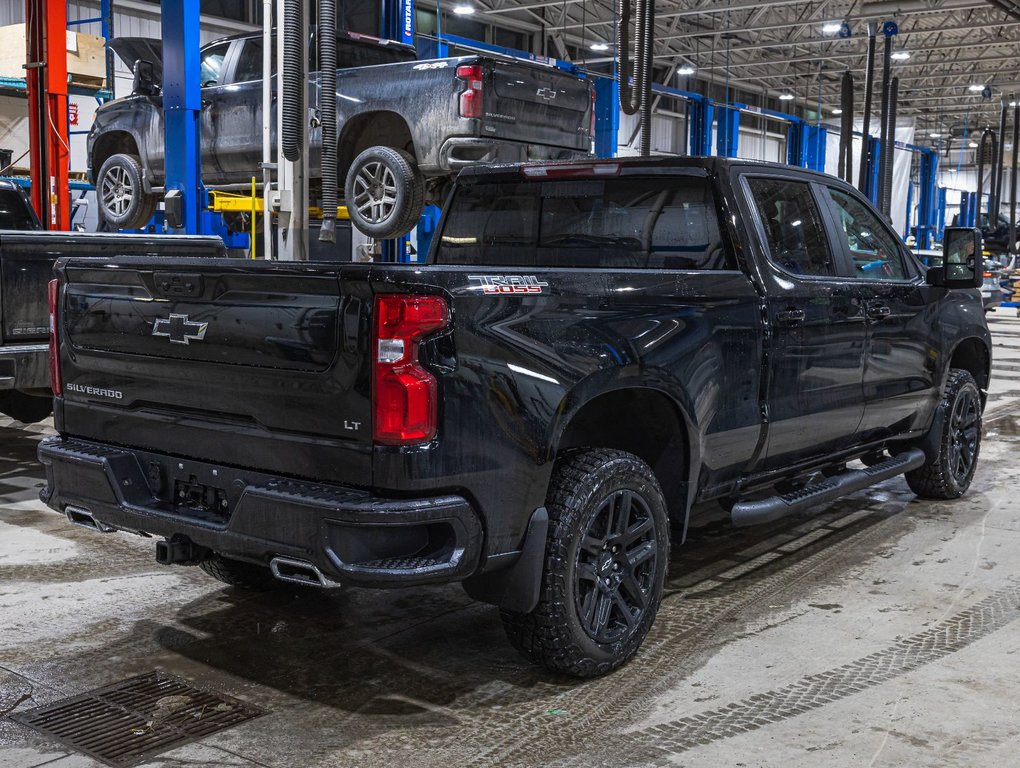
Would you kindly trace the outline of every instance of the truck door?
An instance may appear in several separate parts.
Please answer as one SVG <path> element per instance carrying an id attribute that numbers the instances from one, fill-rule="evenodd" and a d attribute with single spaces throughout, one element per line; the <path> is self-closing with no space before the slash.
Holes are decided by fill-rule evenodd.
<path id="1" fill-rule="evenodd" d="M 924 301 L 919 290 L 922 280 L 920 271 L 896 234 L 875 214 L 867 203 L 853 190 L 826 185 L 825 190 L 837 223 L 837 247 L 844 247 L 852 286 L 863 301 L 867 317 L 868 338 L 865 350 L 864 395 L 865 406 L 860 441 L 876 440 L 926 425 L 938 400 L 935 346 L 931 342 L 934 305 Z"/>
<path id="2" fill-rule="evenodd" d="M 201 51 L 200 74 L 202 103 L 201 132 L 202 179 L 205 184 L 217 184 L 226 181 L 221 155 L 225 146 L 232 142 L 231 131 L 236 128 L 229 119 L 231 102 L 235 99 L 230 85 L 226 84 L 226 75 L 233 42 L 227 41 L 206 47 Z"/>
<path id="3" fill-rule="evenodd" d="M 802 177 L 746 174 L 742 177 L 763 256 L 758 262 L 765 293 L 765 312 L 770 331 L 765 366 L 768 433 L 765 458 L 759 468 L 766 470 L 785 467 L 851 446 L 863 416 L 863 380 L 866 328 L 863 304 L 840 274 L 841 253 L 834 251 L 822 190 Z"/>

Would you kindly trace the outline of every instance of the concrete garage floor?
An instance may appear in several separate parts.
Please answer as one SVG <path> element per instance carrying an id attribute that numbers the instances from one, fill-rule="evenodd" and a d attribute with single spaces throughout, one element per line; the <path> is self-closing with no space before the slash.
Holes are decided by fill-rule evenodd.
<path id="1" fill-rule="evenodd" d="M 1015 766 L 1020 741 L 1020 510 L 1020 322 L 1009 309 L 990 315 L 995 341 L 995 366 L 979 472 L 969 496 L 954 504 L 916 501 L 900 478 L 848 498 L 818 513 L 755 529 L 732 531 L 721 514 L 707 508 L 694 525 L 688 545 L 675 552 L 668 595 L 643 651 L 627 668 L 607 678 L 584 683 L 553 677 L 521 661 L 504 639 L 495 609 L 470 602 L 457 587 L 387 592 L 249 594 L 223 587 L 195 568 L 165 568 L 154 563 L 153 542 L 121 534 L 102 536 L 69 525 L 35 498 L 43 475 L 33 460 L 37 434 L 7 426 L 0 436 L 0 715 L 23 711 L 156 669 L 262 707 L 268 714 L 151 759 L 146 766 L 647 766 Z M 101 765 L 7 718 L 0 718 L 0 766 L 64 768 Z"/>

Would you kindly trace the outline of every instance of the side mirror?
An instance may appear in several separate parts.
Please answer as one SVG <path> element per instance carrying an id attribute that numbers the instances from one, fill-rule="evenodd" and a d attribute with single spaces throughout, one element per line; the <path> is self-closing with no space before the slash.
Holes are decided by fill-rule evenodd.
<path id="1" fill-rule="evenodd" d="M 983 282 L 983 260 L 982 256 L 983 242 L 980 230 L 960 227 L 949 227 L 944 230 L 943 245 L 943 256 L 940 265 L 930 268 L 926 274 L 926 282 L 931 285 L 953 289 L 979 288 Z"/>
<path id="2" fill-rule="evenodd" d="M 151 97 L 158 95 L 158 88 L 155 83 L 154 68 L 152 62 L 142 59 L 135 61 L 133 68 L 133 80 L 132 93 Z"/>

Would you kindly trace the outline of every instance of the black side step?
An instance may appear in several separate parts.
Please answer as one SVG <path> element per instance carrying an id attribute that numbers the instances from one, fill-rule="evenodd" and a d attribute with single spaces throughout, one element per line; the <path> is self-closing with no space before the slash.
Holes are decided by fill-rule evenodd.
<path id="1" fill-rule="evenodd" d="M 773 496 L 765 499 L 736 503 L 731 510 L 731 520 L 735 526 L 748 526 L 772 521 L 860 490 L 922 466 L 926 460 L 924 452 L 916 448 L 899 454 L 879 464 L 867 468 L 850 470 L 830 478 L 816 485 L 812 485 L 788 494 Z"/>

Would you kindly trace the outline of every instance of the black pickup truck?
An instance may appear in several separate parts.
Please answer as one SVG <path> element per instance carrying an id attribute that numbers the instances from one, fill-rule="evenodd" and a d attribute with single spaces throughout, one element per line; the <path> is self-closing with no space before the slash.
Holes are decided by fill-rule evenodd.
<path id="1" fill-rule="evenodd" d="M 718 498 L 739 525 L 771 520 L 904 473 L 912 490 L 928 498 L 954 498 L 966 492 L 976 468 L 991 346 L 980 298 L 980 244 L 976 230 L 947 230 L 944 266 L 926 272 L 864 198 L 834 177 L 778 166 L 709 158 L 513 166 L 462 172 L 444 213 L 427 265 L 274 263 L 180 260 L 171 268 L 192 286 L 188 294 L 166 293 L 158 277 L 168 266 L 150 259 L 62 259 L 54 292 L 58 434 L 39 446 L 48 481 L 41 498 L 74 522 L 97 530 L 155 534 L 160 563 L 196 564 L 227 583 L 256 588 L 281 580 L 327 587 L 343 584 L 380 587 L 459 581 L 470 595 L 500 606 L 509 638 L 527 657 L 570 675 L 597 676 L 623 663 L 637 650 L 658 610 L 672 541 L 682 542 L 692 504 Z"/>
<path id="2" fill-rule="evenodd" d="M 593 138 L 593 89 L 591 82 L 552 67 L 483 56 L 417 61 L 413 47 L 350 32 L 337 35 L 338 61 L 336 103 L 337 114 L 338 182 L 346 192 L 352 221 L 363 233 L 379 238 L 400 237 L 418 222 L 423 201 L 442 203 L 452 177 L 468 164 L 575 158 L 590 155 Z M 110 43 L 130 68 L 140 61 L 153 65 L 138 69 L 132 95 L 100 106 L 88 139 L 89 166 L 104 219 L 119 228 L 141 227 L 152 215 L 164 183 L 164 134 L 160 86 L 162 63 L 161 42 L 144 38 L 119 38 Z M 210 187 L 250 182 L 262 162 L 262 34 L 245 34 L 210 43 L 201 50 L 200 72 L 203 106 L 200 119 L 203 182 Z M 315 114 L 310 127 L 310 171 L 314 179 L 319 170 L 322 133 Z M 319 104 L 319 73 L 310 73 L 308 105 Z"/>

